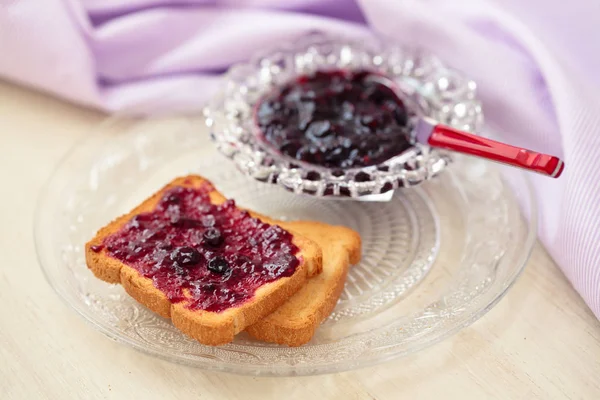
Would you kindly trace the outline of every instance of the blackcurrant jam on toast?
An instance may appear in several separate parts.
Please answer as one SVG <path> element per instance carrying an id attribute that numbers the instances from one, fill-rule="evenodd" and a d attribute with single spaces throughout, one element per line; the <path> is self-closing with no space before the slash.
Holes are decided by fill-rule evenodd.
<path id="1" fill-rule="evenodd" d="M 188 299 L 190 308 L 218 312 L 237 306 L 252 298 L 257 289 L 263 285 L 294 274 L 299 261 L 296 255 L 298 248 L 292 243 L 293 235 L 276 225 L 270 225 L 250 216 L 248 212 L 238 209 L 232 199 L 217 205 L 210 202 L 209 192 L 214 189 L 208 182 L 198 188 L 188 187 L 174 187 L 164 193 L 154 210 L 135 215 L 118 231 L 104 238 L 101 244 L 90 247 L 95 253 L 104 250 L 106 254 L 137 270 L 144 277 L 152 279 L 154 286 L 163 292 L 172 303 Z"/>

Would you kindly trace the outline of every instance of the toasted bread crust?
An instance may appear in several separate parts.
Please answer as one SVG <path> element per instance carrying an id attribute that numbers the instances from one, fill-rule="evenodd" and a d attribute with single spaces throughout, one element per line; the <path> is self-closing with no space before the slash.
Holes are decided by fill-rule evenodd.
<path id="1" fill-rule="evenodd" d="M 307 221 L 281 223 L 283 229 L 291 229 L 313 240 L 321 245 L 323 252 L 323 272 L 309 280 L 305 286 L 274 312 L 245 329 L 251 336 L 259 340 L 292 346 L 299 346 L 310 341 L 319 325 L 333 310 L 342 291 L 350 264 L 356 264 L 361 259 L 361 240 L 359 234 L 348 228 Z"/>
<path id="2" fill-rule="evenodd" d="M 218 345 L 230 342 L 236 334 L 276 309 L 301 288 L 310 275 L 318 273 L 322 268 L 322 255 L 320 247 L 312 241 L 303 237 L 292 231 L 294 244 L 300 249 L 298 256 L 300 263 L 293 275 L 264 285 L 258 289 L 253 298 L 247 302 L 219 313 L 187 309 L 187 302 L 171 303 L 165 295 L 153 285 L 152 280 L 139 274 L 138 271 L 107 255 L 105 249 L 95 252 L 91 250 L 92 246 L 101 244 L 105 237 L 120 230 L 134 215 L 153 210 L 166 190 L 176 186 L 198 187 L 207 181 L 203 178 L 196 176 L 187 176 L 172 181 L 129 213 L 116 219 L 100 230 L 95 237 L 86 244 L 85 249 L 87 266 L 98 278 L 110 283 L 120 283 L 133 298 L 161 316 L 172 319 L 174 325 L 183 332 L 202 343 L 210 345 Z M 211 203 L 220 204 L 226 200 L 218 191 L 214 190 L 210 193 Z M 260 218 L 263 222 L 273 224 L 273 220 Z"/>

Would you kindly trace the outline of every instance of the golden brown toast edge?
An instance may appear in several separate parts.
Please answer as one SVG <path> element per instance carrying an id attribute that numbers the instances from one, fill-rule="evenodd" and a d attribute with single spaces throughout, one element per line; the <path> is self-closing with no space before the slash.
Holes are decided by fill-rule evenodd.
<path id="1" fill-rule="evenodd" d="M 212 345 L 224 344 L 230 342 L 236 334 L 276 309 L 303 286 L 309 276 L 322 270 L 322 255 L 320 247 L 312 241 L 293 232 L 293 242 L 300 250 L 298 255 L 301 261 L 294 274 L 263 286 L 257 290 L 253 299 L 239 306 L 218 313 L 187 309 L 184 302 L 172 304 L 159 289 L 155 288 L 151 280 L 140 275 L 138 271 L 105 254 L 105 248 L 97 253 L 91 250 L 92 246 L 101 244 L 105 237 L 117 231 L 135 215 L 153 210 L 166 190 L 176 186 L 197 187 L 208 181 L 201 177 L 192 175 L 175 179 L 127 214 L 120 217 L 99 230 L 95 237 L 85 245 L 86 264 L 96 277 L 110 283 L 121 283 L 127 293 L 140 303 L 165 318 L 171 318 L 174 325 L 187 335 L 205 344 Z M 227 201 L 218 191 L 214 190 L 210 194 L 211 203 L 218 204 Z M 274 224 L 273 220 L 265 217 L 260 219 L 265 223 Z"/>

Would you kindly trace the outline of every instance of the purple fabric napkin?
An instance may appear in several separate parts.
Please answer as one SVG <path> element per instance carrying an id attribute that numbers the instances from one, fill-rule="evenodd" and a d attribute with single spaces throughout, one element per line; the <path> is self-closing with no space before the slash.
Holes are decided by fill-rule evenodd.
<path id="1" fill-rule="evenodd" d="M 110 111 L 161 105 L 188 110 L 199 109 L 214 91 L 220 74 L 232 63 L 245 59 L 266 45 L 291 40 L 301 34 L 316 30 L 362 36 L 376 30 L 403 43 L 416 44 L 431 51 L 478 82 L 486 114 L 487 128 L 507 142 L 558 155 L 566 160 L 567 167 L 561 180 L 533 177 L 541 209 L 540 238 L 569 279 L 599 318 L 600 312 L 600 190 L 597 155 L 600 149 L 600 41 L 596 40 L 600 17 L 595 0 L 573 0 L 569 2 L 534 0 L 464 0 L 458 3 L 439 0 L 136 0 L 3 0 L 0 6 L 0 76 L 45 90 L 72 101 Z"/>

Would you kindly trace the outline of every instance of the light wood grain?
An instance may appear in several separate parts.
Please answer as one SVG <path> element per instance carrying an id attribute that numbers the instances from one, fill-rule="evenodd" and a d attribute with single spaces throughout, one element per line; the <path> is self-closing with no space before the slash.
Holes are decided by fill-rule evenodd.
<path id="1" fill-rule="evenodd" d="M 62 302 L 44 280 L 36 259 L 32 235 L 33 213 L 39 190 L 62 155 L 103 118 L 102 114 L 69 105 L 44 95 L 4 83 L 0 83 L 0 289 L 0 398 L 5 399 L 227 399 L 282 399 L 301 398 L 324 399 L 526 399 L 600 399 L 600 325 L 541 246 L 537 246 L 525 272 L 507 296 L 482 319 L 453 337 L 418 354 L 361 370 L 325 376 L 293 378 L 257 378 L 205 372 L 155 359 L 113 342 L 91 328 Z"/>

